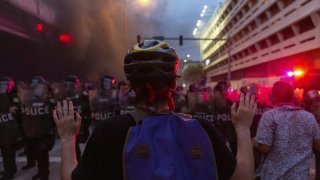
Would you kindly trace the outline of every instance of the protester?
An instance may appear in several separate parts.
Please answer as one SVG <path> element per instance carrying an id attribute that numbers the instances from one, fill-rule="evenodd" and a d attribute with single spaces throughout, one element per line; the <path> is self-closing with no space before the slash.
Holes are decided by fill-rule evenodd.
<path id="1" fill-rule="evenodd" d="M 81 160 L 77 162 L 75 154 L 75 138 L 81 123 L 81 118 L 78 112 L 75 121 L 74 114 L 73 104 L 64 100 L 62 104 L 58 102 L 57 107 L 53 114 L 61 140 L 61 154 L 62 162 L 61 167 L 62 179 L 120 179 L 129 178 L 135 176 L 145 177 L 151 175 L 158 178 L 165 178 L 170 176 L 187 174 L 191 171 L 181 171 L 188 166 L 179 163 L 180 161 L 187 162 L 191 166 L 198 162 L 189 158 L 188 154 L 179 153 L 174 155 L 171 159 L 173 163 L 170 167 L 164 166 L 160 163 L 169 159 L 158 157 L 152 153 L 160 153 L 172 148 L 173 144 L 168 147 L 161 145 L 161 142 L 155 141 L 150 145 L 151 149 L 146 148 L 145 143 L 137 147 L 137 155 L 141 155 L 148 163 L 139 165 L 134 162 L 126 161 L 131 158 L 127 153 L 128 148 L 126 142 L 127 134 L 130 138 L 131 130 L 149 123 L 153 119 L 168 117 L 174 118 L 172 124 L 179 122 L 186 125 L 187 121 L 203 130 L 193 132 L 195 136 L 204 133 L 205 136 L 210 138 L 211 153 L 207 156 L 203 157 L 201 151 L 201 147 L 193 150 L 193 155 L 195 152 L 197 160 L 207 160 L 211 163 L 201 164 L 206 168 L 211 167 L 212 171 L 197 170 L 191 169 L 194 176 L 213 173 L 215 165 L 219 179 L 253 179 L 253 158 L 252 147 L 250 139 L 250 127 L 256 106 L 254 95 L 241 96 L 239 108 L 232 106 L 232 117 L 238 137 L 238 148 L 237 159 L 233 156 L 215 129 L 208 121 L 187 119 L 178 115 L 173 113 L 174 105 L 172 95 L 176 87 L 177 72 L 179 59 L 174 50 L 166 42 L 152 41 L 145 41 L 145 42 L 135 45 L 128 53 L 124 61 L 124 67 L 127 79 L 131 82 L 131 87 L 136 92 L 137 108 L 137 112 L 116 117 L 104 122 L 101 126 L 96 128 L 89 140 Z M 161 127 L 155 126 L 152 131 L 161 132 Z M 144 118 L 137 118 L 137 114 L 144 115 Z M 181 126 L 178 130 L 188 129 L 187 127 Z M 129 171 L 136 167 L 140 170 L 135 171 Z M 189 139 L 184 139 L 184 143 L 189 143 Z M 172 171 L 172 166 L 180 171 Z M 155 120 L 153 122 L 159 125 L 159 121 Z M 177 149 L 184 153 L 185 149 Z M 167 119 L 162 119 L 166 122 L 171 122 Z M 204 139 L 197 139 L 201 141 Z"/>
<path id="2" fill-rule="evenodd" d="M 264 158 L 261 162 L 259 169 L 257 171 L 257 175 L 260 176 L 261 180 L 280 179 L 309 179 L 309 169 L 311 157 L 313 150 L 313 146 L 318 152 L 320 149 L 320 129 L 314 116 L 308 112 L 299 107 L 294 106 L 292 102 L 293 98 L 293 87 L 288 82 L 282 81 L 278 81 L 273 85 L 272 92 L 272 101 L 275 106 L 276 107 L 264 113 L 261 118 L 258 128 L 256 138 L 254 145 L 257 148 L 264 154 Z"/>
<path id="3" fill-rule="evenodd" d="M 303 99 L 303 106 L 306 110 L 310 112 L 314 115 L 316 119 L 318 124 L 320 124 L 320 96 L 317 90 L 309 90 L 305 95 Z M 318 180 L 320 179 L 320 153 L 315 151 L 315 171 L 316 169 L 315 179 Z"/>

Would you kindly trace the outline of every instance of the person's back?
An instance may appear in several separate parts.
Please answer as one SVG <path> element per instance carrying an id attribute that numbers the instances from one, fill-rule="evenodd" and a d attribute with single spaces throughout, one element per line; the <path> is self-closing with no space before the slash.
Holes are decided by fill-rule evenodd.
<path id="1" fill-rule="evenodd" d="M 266 112 L 263 116 L 259 125 L 257 137 L 256 138 L 258 142 L 263 142 L 273 146 L 265 158 L 261 167 L 259 174 L 266 179 L 275 179 L 275 177 L 285 177 L 288 179 L 308 179 L 308 173 L 312 152 L 312 146 L 314 138 L 319 137 L 319 135 L 316 128 L 317 124 L 312 114 L 297 107 L 289 105 L 278 107 Z"/>
<path id="2" fill-rule="evenodd" d="M 173 94 L 176 90 L 176 80 L 180 77 L 177 73 L 179 62 L 179 58 L 173 49 L 166 42 L 152 41 L 146 41 L 134 46 L 128 53 L 124 59 L 124 71 L 133 91 L 136 95 L 136 111 L 151 113 L 145 118 L 136 118 L 133 112 L 128 115 L 117 116 L 105 121 L 94 130 L 87 144 L 83 155 L 78 163 L 75 158 L 75 138 L 80 129 L 81 118 L 78 112 L 75 120 L 73 103 L 65 101 L 57 103 L 57 109 L 53 114 L 61 140 L 61 167 L 62 179 L 116 179 L 129 178 L 135 179 L 133 175 L 142 175 L 153 172 L 162 177 L 148 178 L 137 177 L 136 179 L 172 179 L 170 175 L 165 173 L 180 168 L 180 176 L 195 179 L 215 179 L 210 175 L 203 172 L 211 173 L 215 166 L 220 179 L 253 179 L 253 160 L 249 129 L 256 107 L 255 98 L 248 95 L 242 95 L 237 109 L 235 105 L 231 107 L 232 119 L 235 125 L 239 142 L 237 160 L 231 153 L 215 128 L 208 121 L 200 120 L 181 121 L 181 117 L 173 113 L 174 107 Z M 141 128 L 149 131 L 148 135 L 144 134 L 143 138 L 149 138 L 150 143 L 139 143 L 135 143 L 132 153 L 127 153 L 130 149 L 126 148 L 135 137 L 139 138 L 140 133 L 133 135 L 133 139 L 129 138 L 130 133 Z M 129 160 L 138 154 L 144 158 L 150 153 L 156 160 L 143 165 L 151 171 L 146 170 L 137 164 L 135 160 L 128 164 Z M 167 145 L 171 145 L 177 142 L 178 146 L 173 147 L 176 156 L 158 156 L 159 151 L 166 153 L 170 151 Z M 179 148 L 194 142 L 197 148 Z M 185 132 L 188 123 L 194 124 L 195 128 Z M 175 167 L 169 166 L 158 166 L 164 162 L 171 165 L 175 163 Z M 197 136 L 201 134 L 204 136 L 193 140 L 190 136 Z M 183 168 L 189 164 L 199 168 Z M 197 165 L 200 155 L 204 161 Z M 197 145 L 200 141 L 205 141 L 204 145 Z M 131 167 L 135 167 L 137 170 L 127 171 Z M 194 178 L 187 176 L 191 171 Z M 171 133 L 172 137 L 164 138 Z M 187 179 L 185 178 L 172 178 L 176 179 Z M 170 118 L 175 116 L 175 120 Z M 206 151 L 202 147 L 206 147 Z M 200 167 L 205 167 L 209 170 Z"/>
<path id="3" fill-rule="evenodd" d="M 297 107 L 290 103 L 293 95 L 293 91 L 292 87 L 284 82 L 279 82 L 274 84 L 273 93 L 276 107 L 264 113 L 261 118 L 257 131 L 256 140 L 259 145 L 256 147 L 264 153 L 264 158 L 261 162 L 260 166 L 257 171 L 258 176 L 262 179 L 309 179 L 309 168 L 312 152 L 313 154 L 313 144 L 315 141 L 320 139 L 320 129 L 313 115 L 299 107 Z"/>

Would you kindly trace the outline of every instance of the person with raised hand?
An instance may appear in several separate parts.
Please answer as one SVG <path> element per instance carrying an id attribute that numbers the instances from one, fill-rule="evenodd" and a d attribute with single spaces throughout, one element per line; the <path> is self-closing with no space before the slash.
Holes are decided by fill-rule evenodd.
<path id="1" fill-rule="evenodd" d="M 139 179 L 136 177 L 162 177 L 162 179 L 171 179 L 168 177 L 184 177 L 192 171 L 172 171 L 172 169 L 186 170 L 189 166 L 196 167 L 192 172 L 193 177 L 187 176 L 191 179 L 254 179 L 254 171 L 252 147 L 250 133 L 250 127 L 256 108 L 255 97 L 249 94 L 241 95 L 239 107 L 232 105 L 232 119 L 237 133 L 238 145 L 237 157 L 234 157 L 216 129 L 207 120 L 195 119 L 175 113 L 172 95 L 176 88 L 177 71 L 179 59 L 174 50 L 166 42 L 152 41 L 146 41 L 135 46 L 128 53 L 125 59 L 125 70 L 126 76 L 137 96 L 137 110 L 131 113 L 114 117 L 96 127 L 88 141 L 81 159 L 77 162 L 75 152 L 75 139 L 80 127 L 81 118 L 78 114 L 74 115 L 73 104 L 69 102 L 58 103 L 57 108 L 53 114 L 61 141 L 61 157 L 62 161 L 61 170 L 63 180 L 76 179 Z M 169 143 L 171 150 L 177 151 L 173 156 L 155 157 L 151 162 L 147 159 L 154 157 L 152 153 L 172 153 L 158 141 L 152 141 L 159 138 L 167 142 L 167 133 L 161 133 L 163 128 L 173 134 L 177 131 L 189 131 L 189 127 L 197 129 L 191 133 L 181 133 L 177 136 L 170 136 L 171 139 L 178 141 L 182 144 L 202 141 L 204 146 L 197 146 L 191 149 L 175 148 Z M 156 124 L 149 137 L 143 136 L 154 143 L 149 144 L 135 144 L 132 140 L 138 140 L 134 132 L 142 132 L 150 124 Z M 177 125 L 170 128 L 162 125 L 166 123 Z M 180 137 L 190 134 L 191 139 L 186 138 L 181 141 Z M 169 161 L 170 166 L 160 166 Z M 196 139 L 192 136 L 206 137 L 201 139 Z M 204 164 L 196 164 L 200 161 L 208 162 Z M 211 170 L 206 171 L 198 166 L 200 166 Z M 146 162 L 139 165 L 134 163 L 138 162 Z M 189 153 L 179 153 L 180 150 Z M 191 151 L 192 157 L 188 156 Z M 180 162 L 187 162 L 186 164 Z"/>

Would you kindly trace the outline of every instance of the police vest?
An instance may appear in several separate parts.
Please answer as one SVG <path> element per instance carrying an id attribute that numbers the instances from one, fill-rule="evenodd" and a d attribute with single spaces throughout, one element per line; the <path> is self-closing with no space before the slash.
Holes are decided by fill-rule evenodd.
<path id="1" fill-rule="evenodd" d="M 38 138 L 45 134 L 50 133 L 52 132 L 53 128 L 53 120 L 52 115 L 54 104 L 54 102 L 50 102 L 50 100 L 34 100 L 34 101 L 27 103 L 26 103 L 22 106 L 22 110 L 23 126 L 25 133 L 26 137 Z"/>
<path id="2" fill-rule="evenodd" d="M 77 94 L 76 94 L 73 96 L 64 97 L 66 100 L 71 101 L 73 102 L 74 110 L 75 112 L 79 112 L 82 118 L 82 120 L 79 134 L 77 138 L 81 143 L 85 143 L 89 137 L 89 128 L 91 121 L 91 115 L 89 107 L 89 97 L 87 92 L 85 91 L 82 92 Z"/>
<path id="3" fill-rule="evenodd" d="M 93 99 L 91 103 L 91 116 L 93 120 L 97 121 L 101 121 L 106 120 L 115 116 L 116 114 L 117 106 L 116 99 L 111 99 L 107 97 L 98 97 L 94 99 Z"/>

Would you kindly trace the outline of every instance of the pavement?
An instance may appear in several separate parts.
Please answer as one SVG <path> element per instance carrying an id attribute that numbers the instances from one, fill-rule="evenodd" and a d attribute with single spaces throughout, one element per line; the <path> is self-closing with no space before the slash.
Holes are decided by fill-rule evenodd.
<path id="1" fill-rule="evenodd" d="M 53 148 L 50 152 L 49 154 L 50 158 L 50 169 L 49 180 L 60 180 L 60 170 L 61 164 L 60 151 L 61 146 L 60 145 L 60 141 L 56 140 L 55 146 Z M 32 176 L 36 174 L 37 174 L 37 167 L 32 168 L 24 171 L 21 170 L 22 166 L 26 164 L 26 158 L 25 156 L 21 157 L 17 156 L 16 160 L 18 168 L 18 172 L 16 173 L 15 178 L 14 180 L 31 180 Z M 314 158 L 311 162 L 310 167 L 310 180 L 312 179 L 313 180 L 315 176 L 315 171 L 314 166 L 315 168 Z M 0 170 L 4 169 L 3 168 L 2 157 L 0 157 Z M 85 146 L 86 145 L 82 144 L 81 145 L 82 153 Z M 18 151 L 17 150 L 17 155 L 22 152 L 20 151 L 22 150 Z"/>

